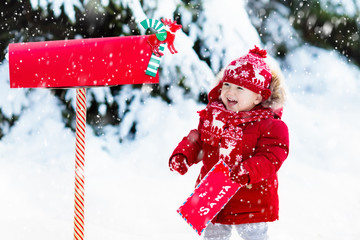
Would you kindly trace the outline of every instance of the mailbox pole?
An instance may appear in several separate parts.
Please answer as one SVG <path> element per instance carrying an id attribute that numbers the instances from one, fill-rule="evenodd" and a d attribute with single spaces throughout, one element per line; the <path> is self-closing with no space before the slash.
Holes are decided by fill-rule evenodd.
<path id="1" fill-rule="evenodd" d="M 77 88 L 76 91 L 76 137 L 75 160 L 75 185 L 74 208 L 74 240 L 84 240 L 84 192 L 85 177 L 84 173 L 85 153 L 86 112 L 86 88 Z"/>

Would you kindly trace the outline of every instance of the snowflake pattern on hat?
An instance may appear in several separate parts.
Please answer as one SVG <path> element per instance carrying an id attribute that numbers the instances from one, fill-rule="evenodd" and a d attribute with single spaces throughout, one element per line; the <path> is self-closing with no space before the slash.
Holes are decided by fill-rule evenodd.
<path id="1" fill-rule="evenodd" d="M 249 76 L 249 72 L 244 70 L 242 72 L 241 70 L 240 76 L 246 78 Z"/>

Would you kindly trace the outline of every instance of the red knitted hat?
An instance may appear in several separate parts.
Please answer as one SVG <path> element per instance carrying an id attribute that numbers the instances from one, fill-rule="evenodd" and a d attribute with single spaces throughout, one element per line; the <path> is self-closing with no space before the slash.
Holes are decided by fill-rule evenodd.
<path id="1" fill-rule="evenodd" d="M 235 84 L 241 86 L 250 90 L 257 93 L 261 94 L 264 100 L 268 99 L 272 93 L 269 88 L 272 78 L 271 71 L 268 65 L 264 60 L 267 54 L 266 50 L 262 50 L 255 46 L 255 48 L 250 50 L 249 53 L 233 61 L 226 67 L 224 71 L 224 75 L 217 86 L 210 91 L 209 96 L 209 101 L 211 101 L 219 98 L 220 92 L 223 82 L 227 82 Z"/>

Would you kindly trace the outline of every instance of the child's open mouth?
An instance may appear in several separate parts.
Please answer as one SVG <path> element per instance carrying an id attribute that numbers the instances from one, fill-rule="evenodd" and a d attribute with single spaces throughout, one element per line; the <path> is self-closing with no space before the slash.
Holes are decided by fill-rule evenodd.
<path id="1" fill-rule="evenodd" d="M 233 106 L 237 104 L 239 102 L 237 100 L 229 98 L 227 98 L 227 99 L 229 106 Z"/>

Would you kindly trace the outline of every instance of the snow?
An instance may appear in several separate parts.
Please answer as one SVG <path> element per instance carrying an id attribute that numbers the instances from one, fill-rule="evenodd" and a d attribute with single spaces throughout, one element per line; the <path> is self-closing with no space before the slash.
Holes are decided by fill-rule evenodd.
<path id="1" fill-rule="evenodd" d="M 61 6 L 64 5 L 64 9 L 67 16 L 73 21 L 75 20 L 75 15 L 74 6 L 76 6 L 81 9 L 81 3 L 77 0 L 50 0 L 52 1 L 44 0 L 30 0 L 31 5 L 34 10 L 38 7 L 42 7 L 40 8 L 46 9 L 48 4 L 50 3 L 51 8 L 54 12 L 57 17 L 61 14 Z M 100 2 L 107 3 L 109 2 L 107 0 L 103 0 Z M 85 3 L 87 2 L 89 1 L 85 1 Z"/>
<path id="2" fill-rule="evenodd" d="M 352 16 L 356 16 L 356 14 L 358 14 L 360 3 L 360 1 L 358 0 L 322 0 L 320 1 L 319 1 L 322 8 L 325 9 L 330 10 L 330 12 L 332 12 L 343 15 Z"/>
<path id="3" fill-rule="evenodd" d="M 253 27 L 249 27 L 251 24 L 245 9 L 244 6 L 244 1 L 238 1 L 235 3 L 232 1 L 222 1 L 220 5 L 218 1 L 210 0 L 203 5 L 204 9 L 199 17 L 198 24 L 200 28 L 190 26 L 190 35 L 195 35 L 201 40 L 202 40 L 206 48 L 202 49 L 202 55 L 205 57 L 210 57 L 211 66 L 214 72 L 218 72 L 221 68 L 222 65 L 226 65 L 239 56 L 238 54 L 242 55 L 255 45 L 260 45 L 260 39 L 256 31 Z M 220 12 L 221 14 L 221 18 L 217 17 Z"/>
<path id="4" fill-rule="evenodd" d="M 290 51 L 281 65 L 287 80 L 288 99 L 283 118 L 290 130 L 290 154 L 279 172 L 280 220 L 269 224 L 270 239 L 288 240 L 317 239 L 335 240 L 340 239 L 354 240 L 360 238 L 360 188 L 356 185 L 359 181 L 360 130 L 359 79 L 360 70 L 335 52 L 303 45 Z M 171 105 L 158 98 L 142 98 L 148 88 L 134 90 L 125 85 L 122 95 L 115 100 L 123 105 L 133 92 L 136 104 L 130 106 L 130 112 L 120 127 L 104 127 L 104 135 L 97 137 L 88 125 L 86 134 L 85 191 L 85 239 L 124 239 L 131 240 L 200 239 L 197 235 L 175 211 L 193 190 L 200 166 L 193 166 L 184 177 L 168 170 L 168 158 L 175 146 L 189 130 L 197 126 L 197 111 L 205 107 L 188 97 L 183 97 L 183 90 L 175 87 L 170 89 L 170 95 L 174 101 Z M 73 234 L 73 212 L 75 145 L 75 135 L 62 123 L 58 100 L 48 89 L 9 89 L 8 64 L 5 60 L 0 67 L 0 109 L 5 116 L 22 115 L 16 124 L 0 141 L 0 239 L 18 240 L 23 239 L 71 239 Z M 240 55 L 260 41 L 249 21 L 244 16 L 243 4 L 239 5 L 239 19 L 245 20 L 238 26 L 236 21 L 226 22 L 216 17 L 216 7 L 223 10 L 230 7 L 226 0 L 221 7 L 208 0 L 202 22 L 205 29 L 196 29 L 196 34 L 204 34 L 210 45 L 215 43 L 214 36 L 207 39 L 208 35 L 221 33 L 217 25 L 225 24 L 223 35 L 224 43 L 213 46 L 219 62 L 221 58 L 220 49 L 233 56 Z M 160 81 L 170 83 L 169 78 L 177 78 L 166 74 L 173 72 L 173 61 L 183 66 L 187 85 L 191 86 L 194 95 L 205 88 L 209 90 L 214 73 L 192 52 L 192 39 L 179 32 L 175 44 L 180 53 L 172 56 L 168 51 L 162 60 L 163 72 Z M 88 91 L 88 103 L 94 96 L 99 102 L 110 97 L 108 89 L 96 88 Z M 119 144 L 119 137 L 125 137 L 135 119 L 138 131 L 134 141 L 126 140 Z M 75 89 L 68 91 L 66 99 L 75 99 Z M 229 18 L 238 11 L 228 11 Z M 230 34 L 234 28 L 241 29 L 236 33 Z M 238 239 L 235 233 L 231 240 Z M 138 8 L 139 17 L 143 14 Z M 137 5 L 130 0 L 129 4 Z"/>

